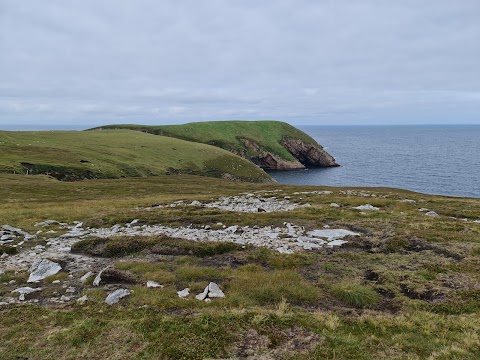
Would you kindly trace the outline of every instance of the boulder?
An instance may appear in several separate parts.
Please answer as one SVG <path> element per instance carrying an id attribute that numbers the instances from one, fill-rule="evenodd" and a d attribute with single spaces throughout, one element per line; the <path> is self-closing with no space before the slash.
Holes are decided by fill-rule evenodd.
<path id="1" fill-rule="evenodd" d="M 30 271 L 30 275 L 27 281 L 29 283 L 33 282 L 37 282 L 46 278 L 47 277 L 58 273 L 62 268 L 60 265 L 54 262 L 47 259 L 43 259 L 34 262 L 31 267 L 29 271 Z"/>
<path id="2" fill-rule="evenodd" d="M 147 280 L 146 286 L 149 288 L 163 288 L 163 285 L 161 285 L 158 283 L 154 281 L 150 281 L 152 280 L 148 281 Z"/>

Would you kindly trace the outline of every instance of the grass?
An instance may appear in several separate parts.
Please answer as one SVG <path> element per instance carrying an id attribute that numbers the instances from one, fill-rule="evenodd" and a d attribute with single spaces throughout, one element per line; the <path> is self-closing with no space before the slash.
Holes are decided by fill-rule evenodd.
<path id="1" fill-rule="evenodd" d="M 281 145 L 281 141 L 287 136 L 293 138 L 302 140 L 308 144 L 314 144 L 320 147 L 313 139 L 302 131 L 286 123 L 277 121 L 215 121 L 213 122 L 200 122 L 177 125 L 150 126 L 129 124 L 121 125 L 110 125 L 100 127 L 103 129 L 130 129 L 165 136 L 212 145 L 231 151 L 238 153 L 245 153 L 246 157 L 250 158 L 258 155 L 258 152 L 251 149 L 246 148 L 240 139 L 246 139 L 254 142 L 259 145 L 264 149 L 286 160 L 294 160 L 293 156 Z"/>
<path id="2" fill-rule="evenodd" d="M 265 182 L 271 181 L 267 174 L 249 162 L 228 152 L 209 145 L 185 141 L 169 137 L 159 137 L 144 133 L 126 130 L 114 131 L 105 130 L 92 132 L 64 131 L 34 132 L 12 132 L 0 131 L 0 173 L 45 174 L 64 180 L 76 180 L 98 178 L 142 177 L 168 174 L 185 173 L 216 177 L 227 177 L 244 181 Z"/>
<path id="3" fill-rule="evenodd" d="M 87 285 L 80 291 L 91 299 L 85 305 L 65 304 L 60 306 L 20 305 L 0 306 L 0 358 L 123 359 L 167 359 L 242 358 L 246 354 L 283 359 L 477 359 L 480 351 L 480 292 L 480 224 L 458 219 L 480 220 L 480 200 L 423 195 L 395 189 L 361 188 L 353 189 L 244 183 L 187 175 L 176 175 L 142 178 L 104 179 L 75 182 L 60 182 L 45 176 L 18 175 L 0 175 L 0 225 L 8 224 L 33 232 L 40 228 L 32 226 L 35 222 L 50 219 L 68 222 L 84 221 L 86 226 L 110 226 L 140 219 L 139 224 L 215 226 L 217 222 L 229 225 L 283 226 L 284 221 L 312 230 L 327 226 L 353 230 L 361 234 L 342 247 L 284 255 L 269 249 L 240 246 L 228 243 L 199 243 L 159 236 L 87 239 L 75 246 L 76 251 L 97 256 L 138 280 L 135 284 L 120 284 L 133 290 L 133 294 L 111 308 L 103 303 L 108 290 Z M 311 203 L 311 207 L 283 213 L 237 213 L 189 206 L 144 210 L 148 206 L 183 200 L 207 201 L 214 198 L 275 189 L 282 190 L 276 197 L 289 196 L 291 201 Z M 9 296 L 12 290 L 25 284 L 28 274 L 24 271 L 4 271 L 0 276 L 0 301 Z M 194 299 L 211 280 L 219 284 L 227 297 L 207 303 Z M 39 284 L 51 296 L 64 288 L 50 284 L 54 279 L 70 282 L 66 272 L 62 272 Z M 381 207 L 380 211 L 363 215 L 350 207 L 368 203 Z M 439 212 L 439 218 L 429 218 L 417 210 L 420 206 Z M 192 290 L 188 300 L 180 299 L 175 292 L 187 287 Z M 165 288 L 145 288 L 148 280 L 158 281 Z M 332 194 L 294 194 L 314 190 L 331 190 Z M 332 201 L 341 204 L 341 208 L 330 208 Z M 364 193 L 375 194 L 376 198 L 365 198 Z M 407 197 L 417 203 L 400 202 Z M 28 247 L 42 243 L 29 241 Z"/>
<path id="4" fill-rule="evenodd" d="M 360 308 L 373 308 L 377 306 L 380 300 L 379 294 L 372 289 L 366 286 L 360 284 L 350 283 L 344 283 L 336 284 L 332 287 L 331 291 L 333 296 L 350 306 Z"/>

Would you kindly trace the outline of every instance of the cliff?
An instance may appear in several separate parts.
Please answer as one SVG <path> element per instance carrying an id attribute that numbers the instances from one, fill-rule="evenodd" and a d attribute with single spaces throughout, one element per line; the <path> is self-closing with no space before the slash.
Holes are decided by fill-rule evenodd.
<path id="1" fill-rule="evenodd" d="M 129 129 L 196 142 L 204 143 L 222 148 L 249 160 L 263 169 L 276 170 L 286 170 L 301 169 L 307 167 L 333 167 L 338 165 L 333 157 L 324 150 L 322 146 L 304 132 L 286 123 L 277 121 L 219 121 L 217 122 L 201 122 L 178 125 L 152 126 L 138 125 L 112 125 L 99 127 L 93 130 L 110 129 Z"/>

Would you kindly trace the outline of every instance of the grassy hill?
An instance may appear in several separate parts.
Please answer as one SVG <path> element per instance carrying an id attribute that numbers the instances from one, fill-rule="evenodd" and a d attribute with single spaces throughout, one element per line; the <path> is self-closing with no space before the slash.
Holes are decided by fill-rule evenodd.
<path id="1" fill-rule="evenodd" d="M 250 159 L 258 157 L 261 152 L 267 152 L 284 160 L 292 162 L 297 160 L 281 143 L 287 138 L 297 139 L 306 144 L 314 146 L 322 151 L 322 147 L 312 138 L 302 131 L 286 123 L 277 121 L 215 121 L 213 122 L 197 122 L 180 125 L 173 125 L 151 126 L 127 124 L 125 125 L 111 125 L 99 127 L 102 129 L 128 129 L 141 131 L 158 135 L 173 137 L 185 140 L 203 143 L 213 145 L 227 150 Z M 246 140 L 253 145 L 252 146 L 246 145 Z"/>
<path id="2" fill-rule="evenodd" d="M 224 150 L 212 146 L 189 142 L 169 137 L 162 137 L 129 130 L 113 131 L 95 132 L 61 131 L 39 132 L 12 132 L 0 131 L 0 173 L 11 173 L 47 174 L 62 180 L 74 180 L 98 178 L 140 177 L 176 173 L 185 173 L 217 177 L 225 177 L 254 182 L 267 182 L 272 180 L 265 172 L 249 162 Z"/>

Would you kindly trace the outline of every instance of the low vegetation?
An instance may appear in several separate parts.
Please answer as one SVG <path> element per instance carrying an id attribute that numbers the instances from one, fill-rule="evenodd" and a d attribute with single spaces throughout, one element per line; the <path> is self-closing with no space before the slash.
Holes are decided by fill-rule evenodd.
<path id="1" fill-rule="evenodd" d="M 12 132 L 0 131 L 0 173 L 15 174 L 45 174 L 65 181 L 105 178 L 141 177 L 183 173 L 256 182 L 271 182 L 270 177 L 263 171 L 249 162 L 224 150 L 208 145 L 190 142 L 168 137 L 161 137 L 129 130 L 111 131 L 104 130 L 95 132 L 61 131 L 27 132 Z"/>
<path id="2" fill-rule="evenodd" d="M 99 287 L 91 286 L 91 278 L 81 291 L 91 299 L 83 305 L 72 303 L 45 306 L 32 304 L 0 305 L 0 359 L 106 359 L 382 359 L 477 359 L 480 352 L 480 222 L 480 200 L 424 195 L 401 190 L 376 188 L 356 189 L 256 184 L 185 175 L 63 182 L 44 176 L 17 175 L 0 175 L 0 226 L 7 223 L 35 233 L 35 222 L 53 219 L 69 223 L 78 220 L 91 227 L 108 227 L 138 219 L 140 225 L 156 224 L 219 228 L 226 226 L 282 226 L 286 222 L 301 226 L 308 230 L 326 227 L 348 229 L 361 234 L 341 247 L 299 252 L 289 255 L 267 249 L 221 242 L 201 243 L 161 236 L 113 237 L 102 239 L 85 239 L 74 246 L 74 251 L 112 265 L 107 275 L 108 283 Z M 312 206 L 285 212 L 238 213 L 185 205 L 177 208 L 156 208 L 151 206 L 183 200 L 207 202 L 220 197 L 269 190 L 282 190 L 271 195 Z M 27 272 L 0 271 L 0 300 L 26 281 Z M 194 298 L 211 281 L 216 282 L 227 296 L 207 303 Z M 113 306 L 104 305 L 106 293 L 114 286 L 128 287 L 134 293 Z M 58 290 L 51 281 L 69 279 L 66 271 L 37 284 L 50 293 Z M 367 203 L 380 207 L 379 211 L 360 211 L 352 208 Z M 187 287 L 192 291 L 187 299 L 178 298 L 177 292 Z M 147 280 L 158 281 L 164 288 L 146 288 Z M 426 216 L 421 207 L 437 212 L 437 217 Z"/>

